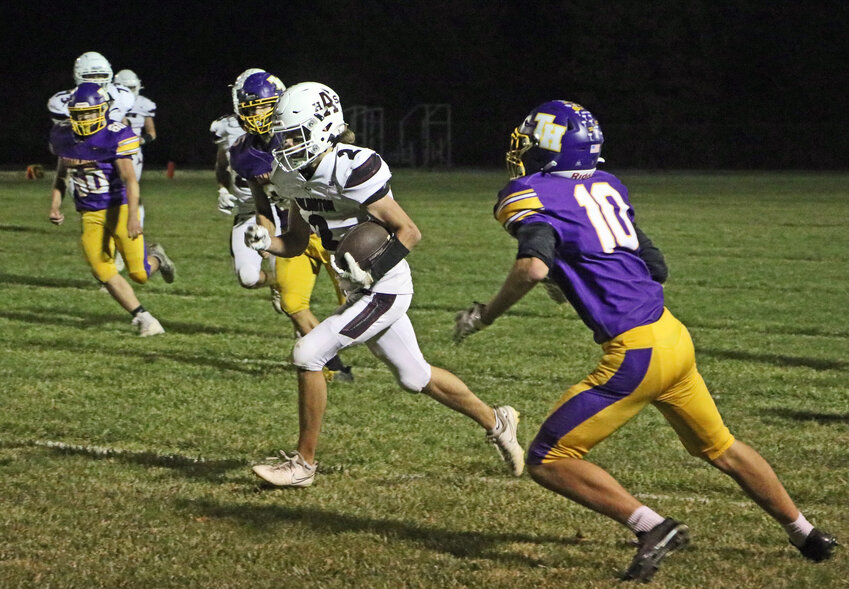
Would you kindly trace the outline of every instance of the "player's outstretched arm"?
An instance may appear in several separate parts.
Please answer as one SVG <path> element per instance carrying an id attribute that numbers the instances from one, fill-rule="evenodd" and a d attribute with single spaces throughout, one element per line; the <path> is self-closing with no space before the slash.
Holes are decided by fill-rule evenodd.
<path id="1" fill-rule="evenodd" d="M 484 304 L 476 302 L 466 310 L 458 312 L 455 316 L 454 341 L 459 343 L 469 336 L 489 326 L 499 317 L 520 300 L 541 281 L 547 277 L 549 269 L 548 265 L 540 259 L 533 257 L 525 257 L 516 260 L 500 289 L 488 303 Z"/>

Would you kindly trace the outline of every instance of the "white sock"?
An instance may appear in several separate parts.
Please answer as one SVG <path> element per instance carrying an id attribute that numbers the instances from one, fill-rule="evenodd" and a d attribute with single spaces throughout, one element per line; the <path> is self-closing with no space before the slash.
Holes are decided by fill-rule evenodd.
<path id="1" fill-rule="evenodd" d="M 643 505 L 635 510 L 629 517 L 627 521 L 627 526 L 636 534 L 649 531 L 664 521 L 664 518 L 649 507 Z"/>
<path id="2" fill-rule="evenodd" d="M 792 543 L 798 547 L 802 546 L 810 533 L 813 529 L 813 525 L 809 523 L 802 513 L 800 512 L 798 517 L 795 521 L 782 526 L 789 536 Z"/>

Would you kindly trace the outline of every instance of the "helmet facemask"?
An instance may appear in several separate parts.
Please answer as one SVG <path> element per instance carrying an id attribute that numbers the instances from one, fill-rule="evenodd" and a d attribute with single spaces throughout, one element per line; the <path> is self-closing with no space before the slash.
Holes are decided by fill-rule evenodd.
<path id="1" fill-rule="evenodd" d="M 327 135 L 326 141 L 316 140 L 330 130 L 333 121 L 328 121 L 322 126 L 323 122 L 316 114 L 303 123 L 289 127 L 275 128 L 275 134 L 279 133 L 281 147 L 273 150 L 273 154 L 279 165 L 287 172 L 303 169 L 314 161 L 330 147 L 335 143 L 335 135 Z"/>
<path id="2" fill-rule="evenodd" d="M 279 97 L 276 96 L 240 102 L 238 114 L 243 126 L 247 132 L 258 135 L 263 135 L 269 132 L 271 126 L 274 107 Z"/>
<path id="3" fill-rule="evenodd" d="M 77 105 L 69 106 L 69 117 L 72 128 L 75 134 L 79 136 L 89 136 L 95 134 L 106 126 L 106 115 L 108 108 L 108 104 L 90 105 L 86 103 L 80 103 Z"/>
<path id="4" fill-rule="evenodd" d="M 534 141 L 530 135 L 521 132 L 519 128 L 516 128 L 511 135 L 510 148 L 506 154 L 506 159 L 509 177 L 512 180 L 526 175 L 525 165 L 522 160 L 525 153 L 533 147 Z"/>

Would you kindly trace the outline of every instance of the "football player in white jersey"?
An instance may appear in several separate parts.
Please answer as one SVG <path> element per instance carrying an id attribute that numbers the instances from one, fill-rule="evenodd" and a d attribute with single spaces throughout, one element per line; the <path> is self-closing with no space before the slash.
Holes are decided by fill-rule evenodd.
<path id="1" fill-rule="evenodd" d="M 101 54 L 93 51 L 84 53 L 75 60 L 73 71 L 74 82 L 76 86 L 84 82 L 92 82 L 100 84 L 107 92 L 110 101 L 107 116 L 108 120 L 119 122 L 123 122 L 127 114 L 132 108 L 136 98 L 129 89 L 113 82 L 113 74 L 110 62 Z M 54 122 L 67 120 L 69 116 L 68 105 L 75 88 L 56 92 L 48 101 L 47 106 Z"/>
<path id="2" fill-rule="evenodd" d="M 135 72 L 128 69 L 124 69 L 115 74 L 114 81 L 116 87 L 123 86 L 130 90 L 134 97 L 134 103 L 125 116 L 124 122 L 129 125 L 140 138 L 140 145 L 142 149 L 156 139 L 157 135 L 154 119 L 156 112 L 156 103 L 139 93 L 143 87 L 139 78 Z M 143 152 L 141 148 L 132 159 L 137 179 L 140 181 L 143 169 Z"/>
<path id="3" fill-rule="evenodd" d="M 455 375 L 424 360 L 407 313 L 414 289 L 406 254 L 422 238 L 418 228 L 392 196 L 389 167 L 376 152 L 341 141 L 353 141 L 353 134 L 346 128 L 338 95 L 324 84 L 305 82 L 286 89 L 277 106 L 272 129 L 279 144 L 273 151 L 277 167 L 267 185 L 254 186 L 259 224 L 246 232 L 246 241 L 252 248 L 282 256 L 296 256 L 306 248 L 311 232 L 320 236 L 325 248 L 332 252 L 347 232 L 360 223 L 372 219 L 384 225 L 393 235 L 389 245 L 365 272 L 350 255 L 335 262 L 348 294 L 348 302 L 294 345 L 293 360 L 298 369 L 300 433 L 296 452 L 290 456 L 281 451 L 279 460 L 254 466 L 254 473 L 269 483 L 279 486 L 308 486 L 314 481 L 316 448 L 327 399 L 327 387 L 320 371 L 327 359 L 347 347 L 363 343 L 390 368 L 402 387 L 411 392 L 421 392 L 474 420 L 487 431 L 487 439 L 494 443 L 515 477 L 521 475 L 524 465 L 523 451 L 516 437 L 518 414 L 511 406 L 491 407 L 484 403 Z M 289 229 L 277 238 L 269 216 L 277 194 L 287 193 L 293 184 L 300 190 L 289 209 Z"/>

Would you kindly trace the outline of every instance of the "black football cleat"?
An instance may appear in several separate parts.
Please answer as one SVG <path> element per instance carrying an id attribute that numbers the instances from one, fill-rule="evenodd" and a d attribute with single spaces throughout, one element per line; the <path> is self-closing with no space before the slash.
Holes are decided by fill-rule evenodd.
<path id="1" fill-rule="evenodd" d="M 834 549 L 838 544 L 835 537 L 818 529 L 814 528 L 808 536 L 802 546 L 797 546 L 793 544 L 800 552 L 804 557 L 815 562 L 821 562 L 829 559 L 832 555 Z"/>
<path id="2" fill-rule="evenodd" d="M 638 535 L 638 551 L 627 570 L 622 575 L 622 580 L 637 580 L 645 583 L 649 582 L 657 571 L 664 557 L 674 551 L 687 545 L 689 541 L 689 530 L 687 526 L 674 520 L 668 518 L 649 531 Z"/>

